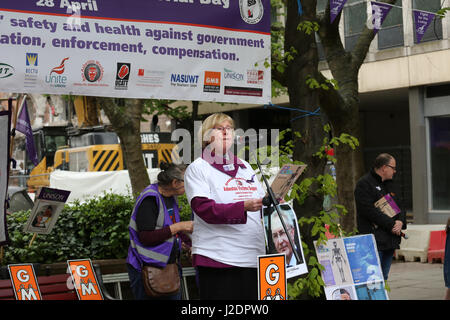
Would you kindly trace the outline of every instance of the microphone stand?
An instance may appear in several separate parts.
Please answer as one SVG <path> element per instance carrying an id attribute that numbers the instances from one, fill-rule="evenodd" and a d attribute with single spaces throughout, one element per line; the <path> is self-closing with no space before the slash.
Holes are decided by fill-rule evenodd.
<path id="1" fill-rule="evenodd" d="M 253 155 L 255 158 L 263 179 L 266 186 L 270 202 L 269 206 L 269 209 L 271 205 L 273 205 L 277 212 L 279 218 L 282 224 L 282 226 L 286 234 L 294 254 L 297 261 L 301 261 L 295 245 L 290 235 L 287 231 L 287 229 L 279 208 L 279 203 L 275 196 L 275 195 L 266 178 L 262 170 L 261 165 L 257 157 L 258 156 Z M 270 219 L 270 215 L 269 218 L 267 219 Z"/>

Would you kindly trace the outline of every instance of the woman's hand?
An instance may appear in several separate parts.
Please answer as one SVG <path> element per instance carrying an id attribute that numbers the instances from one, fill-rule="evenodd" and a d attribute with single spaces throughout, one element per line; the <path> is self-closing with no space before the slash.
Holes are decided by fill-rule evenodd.
<path id="1" fill-rule="evenodd" d="M 183 232 L 192 233 L 193 231 L 193 221 L 183 221 L 170 225 L 170 229 L 173 236 L 174 235 L 179 232 Z"/>
<path id="2" fill-rule="evenodd" d="M 262 198 L 258 199 L 251 199 L 244 201 L 244 210 L 247 211 L 259 211 L 262 207 Z"/>

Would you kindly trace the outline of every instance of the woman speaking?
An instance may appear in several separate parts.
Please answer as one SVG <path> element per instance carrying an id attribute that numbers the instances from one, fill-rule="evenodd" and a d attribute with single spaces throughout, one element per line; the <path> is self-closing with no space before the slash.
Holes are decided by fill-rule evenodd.
<path id="1" fill-rule="evenodd" d="M 199 135 L 199 139 L 202 144 L 202 156 L 196 159 L 187 169 L 185 175 L 185 184 L 186 194 L 194 214 L 194 230 L 192 236 L 192 255 L 193 264 L 198 270 L 199 281 L 200 299 L 239 299 L 244 300 L 257 299 L 258 286 L 257 281 L 257 255 L 265 255 L 265 247 L 264 230 L 261 217 L 262 199 L 265 193 L 252 168 L 246 161 L 237 158 L 230 150 L 233 144 L 234 132 L 234 122 L 232 118 L 222 113 L 210 115 L 203 123 Z"/>

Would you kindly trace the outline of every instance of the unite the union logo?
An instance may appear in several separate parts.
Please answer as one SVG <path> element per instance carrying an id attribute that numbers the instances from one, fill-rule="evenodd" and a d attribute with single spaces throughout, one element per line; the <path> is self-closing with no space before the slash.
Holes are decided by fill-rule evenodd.
<path id="1" fill-rule="evenodd" d="M 45 76 L 45 82 L 55 89 L 57 87 L 64 88 L 66 87 L 67 80 L 67 76 L 64 74 L 65 70 L 65 64 L 68 59 L 69 61 L 69 57 L 65 57 L 67 58 L 63 58 L 60 64 L 54 67 L 50 70 L 49 74 Z"/>

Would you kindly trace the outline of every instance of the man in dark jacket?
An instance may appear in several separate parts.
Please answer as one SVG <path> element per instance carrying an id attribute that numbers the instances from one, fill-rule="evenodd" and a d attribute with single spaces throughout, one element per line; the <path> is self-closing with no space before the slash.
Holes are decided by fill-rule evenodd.
<path id="1" fill-rule="evenodd" d="M 402 233 L 401 229 L 406 229 L 406 214 L 404 210 L 397 210 L 401 212 L 391 217 L 375 206 L 375 202 L 389 194 L 398 206 L 401 204 L 393 191 L 392 179 L 396 171 L 396 161 L 391 155 L 384 153 L 377 156 L 372 169 L 358 181 L 354 192 L 357 212 L 357 226 L 360 234 L 374 234 L 376 242 L 383 274 L 385 280 L 387 280 L 395 249 L 399 249 Z"/>

